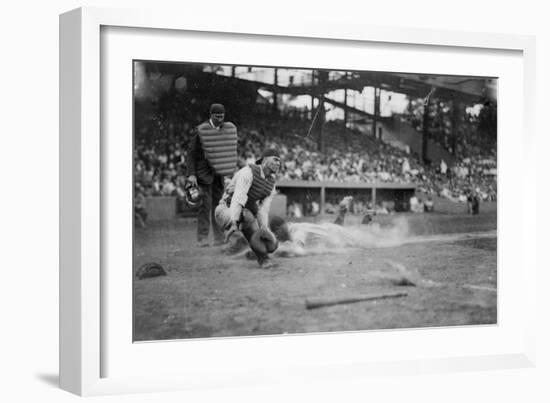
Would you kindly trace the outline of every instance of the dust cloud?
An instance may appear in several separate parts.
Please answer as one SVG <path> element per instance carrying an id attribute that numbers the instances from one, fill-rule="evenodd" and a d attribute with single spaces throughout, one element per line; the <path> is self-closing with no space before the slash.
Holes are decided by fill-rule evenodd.
<path id="1" fill-rule="evenodd" d="M 317 224 L 307 223 L 290 223 L 289 228 L 292 240 L 281 243 L 275 254 L 279 256 L 287 257 L 326 254 L 339 254 L 346 253 L 351 248 L 383 248 L 400 246 L 407 241 L 409 232 L 408 224 L 405 218 L 397 218 L 392 225 L 383 227 L 376 223 L 368 225 L 346 226 L 341 226 L 331 223 L 321 223 Z"/>

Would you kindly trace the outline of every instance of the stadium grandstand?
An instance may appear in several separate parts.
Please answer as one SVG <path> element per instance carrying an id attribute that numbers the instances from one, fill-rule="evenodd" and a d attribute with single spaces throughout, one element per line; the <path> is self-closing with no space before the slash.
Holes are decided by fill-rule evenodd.
<path id="1" fill-rule="evenodd" d="M 193 128 L 208 117 L 208 106 L 214 101 L 226 105 L 226 118 L 237 125 L 239 137 L 239 166 L 254 162 L 265 147 L 276 147 L 281 151 L 283 163 L 278 189 L 287 196 L 287 213 L 292 215 L 329 213 L 343 193 L 355 195 L 354 212 L 360 214 L 369 210 L 390 211 L 410 210 L 410 197 L 445 199 L 454 203 L 465 202 L 473 192 L 483 201 L 496 201 L 497 187 L 496 79 L 488 77 L 467 77 L 360 71 L 338 71 L 137 61 L 134 65 L 134 170 L 136 195 L 145 198 L 161 196 L 183 199 L 186 176 L 186 151 Z M 179 203 L 178 211 L 185 212 L 185 204 Z"/>

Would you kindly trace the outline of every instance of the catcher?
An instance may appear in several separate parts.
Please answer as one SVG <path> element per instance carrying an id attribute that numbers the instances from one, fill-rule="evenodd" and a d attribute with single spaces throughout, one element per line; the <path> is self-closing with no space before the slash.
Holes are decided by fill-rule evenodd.
<path id="1" fill-rule="evenodd" d="M 263 152 L 262 156 L 255 164 L 251 164 L 237 171 L 226 188 L 218 206 L 215 210 L 215 219 L 219 226 L 224 229 L 226 239 L 228 243 L 227 249 L 231 252 L 237 252 L 248 244 L 252 249 L 259 264 L 263 266 L 267 259 L 269 253 L 273 253 L 277 249 L 278 243 L 276 238 L 269 228 L 268 221 L 268 214 L 275 191 L 276 176 L 282 166 L 279 152 L 274 149 L 268 149 Z"/>

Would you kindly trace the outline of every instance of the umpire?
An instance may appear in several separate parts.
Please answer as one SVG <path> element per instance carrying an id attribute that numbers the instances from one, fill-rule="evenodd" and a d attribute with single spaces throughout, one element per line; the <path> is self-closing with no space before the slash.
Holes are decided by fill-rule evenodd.
<path id="1" fill-rule="evenodd" d="M 238 138 L 236 126 L 230 122 L 225 122 L 225 107 L 221 104 L 215 103 L 210 106 L 210 118 L 196 127 L 190 142 L 187 156 L 188 166 L 188 185 L 201 187 L 203 195 L 203 201 L 198 210 L 197 237 L 198 245 L 202 247 L 209 246 L 208 234 L 212 222 L 214 246 L 221 245 L 224 241 L 224 236 L 214 217 L 214 209 L 218 204 L 224 190 L 224 177 L 231 178 L 237 167 L 237 142 Z"/>

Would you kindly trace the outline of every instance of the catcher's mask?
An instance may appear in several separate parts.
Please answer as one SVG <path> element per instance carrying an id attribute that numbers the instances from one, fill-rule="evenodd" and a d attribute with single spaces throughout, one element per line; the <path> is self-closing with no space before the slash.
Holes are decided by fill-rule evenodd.
<path id="1" fill-rule="evenodd" d="M 197 186 L 191 185 L 185 189 L 185 201 L 187 205 L 191 208 L 195 208 L 201 206 L 203 202 L 203 193 L 201 189 Z"/>

